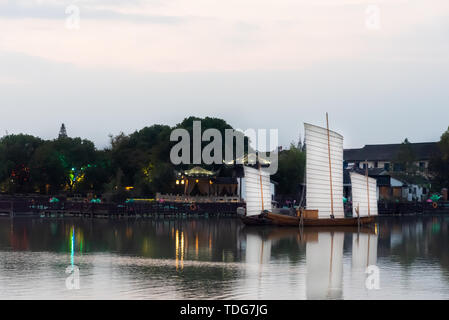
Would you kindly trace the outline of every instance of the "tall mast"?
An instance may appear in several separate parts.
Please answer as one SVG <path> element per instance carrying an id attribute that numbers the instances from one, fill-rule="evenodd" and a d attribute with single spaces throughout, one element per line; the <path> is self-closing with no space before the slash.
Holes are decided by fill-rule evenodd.
<path id="1" fill-rule="evenodd" d="M 329 167 L 330 185 L 331 206 L 331 218 L 334 218 L 333 198 L 333 194 L 332 177 L 331 157 L 330 148 L 330 134 L 329 129 L 328 114 L 326 111 L 326 122 L 327 128 L 328 146 L 328 151 Z"/>
<path id="2" fill-rule="evenodd" d="M 368 216 L 370 216 L 370 203 L 369 186 L 368 169 L 368 163 L 366 159 L 365 164 L 366 164 L 365 169 L 366 182 L 367 188 L 367 196 L 368 212 Z"/>
<path id="3" fill-rule="evenodd" d="M 262 180 L 261 171 L 261 166 L 259 161 L 259 173 L 260 181 L 261 195 L 262 207 L 262 211 L 264 211 L 264 207 L 263 192 Z"/>

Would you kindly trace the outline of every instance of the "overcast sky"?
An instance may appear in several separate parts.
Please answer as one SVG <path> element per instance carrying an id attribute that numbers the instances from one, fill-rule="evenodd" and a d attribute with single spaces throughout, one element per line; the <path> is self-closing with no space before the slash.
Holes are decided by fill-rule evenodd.
<path id="1" fill-rule="evenodd" d="M 449 125 L 449 0 L 199 0 L 0 0 L 0 136 L 6 133 L 29 133 L 45 138 L 56 138 L 62 121 L 66 124 L 68 135 L 92 139 L 100 149 L 108 145 L 108 134 L 130 133 L 145 126 L 158 123 L 173 125 L 190 115 L 221 117 L 237 128 L 278 128 L 280 145 L 286 146 L 303 132 L 303 121 L 325 126 L 325 111 L 329 112 L 331 128 L 344 136 L 346 148 L 378 143 L 399 143 L 407 136 L 411 142 L 436 141 Z M 79 9 L 79 29 L 72 29 L 77 26 L 76 13 L 70 5 Z"/>

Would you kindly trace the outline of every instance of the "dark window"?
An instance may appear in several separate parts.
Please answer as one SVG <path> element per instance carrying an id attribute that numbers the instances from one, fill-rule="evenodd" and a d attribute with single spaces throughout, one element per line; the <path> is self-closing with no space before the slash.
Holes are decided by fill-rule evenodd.
<path id="1" fill-rule="evenodd" d="M 424 171 L 425 169 L 425 162 L 419 162 L 419 169 L 420 171 Z"/>
<path id="2" fill-rule="evenodd" d="M 367 165 L 365 162 L 363 165 L 363 169 L 366 169 Z"/>
<path id="3" fill-rule="evenodd" d="M 387 171 L 391 170 L 390 169 L 390 163 L 384 163 L 384 169 Z"/>
<path id="4" fill-rule="evenodd" d="M 378 168 L 378 164 L 377 160 L 374 164 L 374 167 L 377 168 Z"/>

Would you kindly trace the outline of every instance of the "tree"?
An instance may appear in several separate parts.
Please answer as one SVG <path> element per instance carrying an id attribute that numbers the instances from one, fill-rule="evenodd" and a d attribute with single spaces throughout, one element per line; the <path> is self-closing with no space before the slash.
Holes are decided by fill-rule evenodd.
<path id="1" fill-rule="evenodd" d="M 43 142 L 42 140 L 30 135 L 18 134 L 20 135 L 9 135 L 5 136 L 0 139 L 0 181 L 8 187 L 6 191 L 13 192 L 28 192 L 32 191 L 32 182 L 30 178 L 30 170 L 29 165 L 35 151 Z"/>
<path id="2" fill-rule="evenodd" d="M 185 129 L 189 132 L 190 136 L 190 153 L 191 157 L 190 161 L 193 162 L 193 121 L 201 121 L 201 136 L 205 130 L 210 129 L 217 129 L 221 133 L 222 139 L 222 156 L 224 160 L 225 154 L 225 133 L 227 129 L 233 129 L 233 127 L 224 120 L 217 118 L 209 117 L 201 118 L 192 116 L 187 118 L 186 118 L 180 123 L 176 125 L 173 129 L 177 129 L 180 128 Z M 246 153 L 249 149 L 250 141 L 248 137 L 244 136 L 243 138 L 244 144 L 244 152 Z M 236 160 L 236 154 L 235 154 L 237 139 L 233 137 L 233 159 Z M 201 141 L 201 150 L 211 142 L 209 141 Z M 216 165 L 204 166 L 209 169 L 216 169 Z M 238 132 L 235 133 L 238 135 L 243 134 Z M 221 166 L 221 162 L 220 164 L 217 166 Z"/>
<path id="3" fill-rule="evenodd" d="M 106 184 L 110 181 L 113 174 L 110 157 L 109 150 L 104 150 L 100 151 L 96 151 L 96 155 L 94 161 L 86 166 L 83 167 L 83 179 L 78 183 L 77 187 L 77 191 L 84 192 L 93 191 L 99 193 L 103 192 L 105 190 Z"/>
<path id="4" fill-rule="evenodd" d="M 46 190 L 48 186 L 52 192 L 56 192 L 66 188 L 70 191 L 77 189 L 79 184 L 85 179 L 88 172 L 92 177 L 96 176 L 89 169 L 95 165 L 98 157 L 98 152 L 95 148 L 93 142 L 79 138 L 71 138 L 67 137 L 63 139 L 58 139 L 51 141 L 46 141 L 41 147 L 37 149 L 31 164 L 31 169 L 33 180 L 40 191 Z M 100 179 L 102 184 L 104 179 Z M 89 185 L 93 185 L 92 180 Z"/>
<path id="5" fill-rule="evenodd" d="M 133 186 L 138 189 L 144 194 L 152 194 L 156 191 L 161 191 L 154 188 L 158 181 L 159 174 L 155 174 L 160 170 L 169 172 L 173 172 L 174 169 L 169 160 L 170 148 L 169 140 L 171 129 L 169 126 L 159 125 L 154 125 L 150 127 L 146 127 L 127 136 L 122 133 L 115 137 L 111 137 L 111 149 L 110 153 L 111 161 L 114 172 L 122 172 L 122 174 L 117 175 L 113 184 L 118 187 Z M 165 181 L 166 185 L 170 185 L 171 181 Z M 168 164 L 163 166 L 160 164 Z"/>
<path id="6" fill-rule="evenodd" d="M 63 139 L 68 137 L 67 134 L 66 128 L 64 123 L 62 123 L 61 127 L 59 132 L 58 139 Z"/>
<path id="7" fill-rule="evenodd" d="M 66 169 L 61 160 L 58 152 L 55 148 L 53 142 L 46 142 L 38 148 L 34 154 L 30 164 L 31 175 L 34 183 L 40 193 L 49 193 L 51 194 L 56 193 L 63 189 L 66 183 Z"/>
<path id="8" fill-rule="evenodd" d="M 416 173 L 417 169 L 415 164 L 416 158 L 410 143 L 407 138 L 402 143 L 400 146 L 394 165 L 399 165 L 399 171 L 404 171 L 408 174 L 412 174 Z"/>
<path id="9" fill-rule="evenodd" d="M 429 164 L 429 170 L 432 174 L 433 180 L 432 188 L 437 191 L 441 190 L 441 188 L 449 188 L 449 127 L 442 135 L 438 144 L 439 148 L 439 152 L 433 156 Z"/>
<path id="10" fill-rule="evenodd" d="M 304 182 L 305 167 L 305 163 L 306 157 L 305 152 L 300 149 L 292 143 L 290 146 L 290 149 L 281 151 L 279 155 L 278 169 L 277 173 L 273 176 L 273 180 L 279 183 L 278 192 L 280 194 L 287 195 L 296 194 L 300 184 Z"/>

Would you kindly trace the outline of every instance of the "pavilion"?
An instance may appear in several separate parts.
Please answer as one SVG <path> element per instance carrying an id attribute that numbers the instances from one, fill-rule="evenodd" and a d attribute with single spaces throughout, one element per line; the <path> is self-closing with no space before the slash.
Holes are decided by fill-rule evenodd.
<path id="1" fill-rule="evenodd" d="M 212 171 L 198 166 L 191 169 L 178 171 L 176 175 L 175 187 L 176 193 L 186 196 L 229 196 L 231 197 L 238 196 L 238 188 L 239 184 L 234 170 L 231 170 L 231 176 L 227 175 L 225 171 L 230 171 L 222 168 L 216 171 Z"/>

